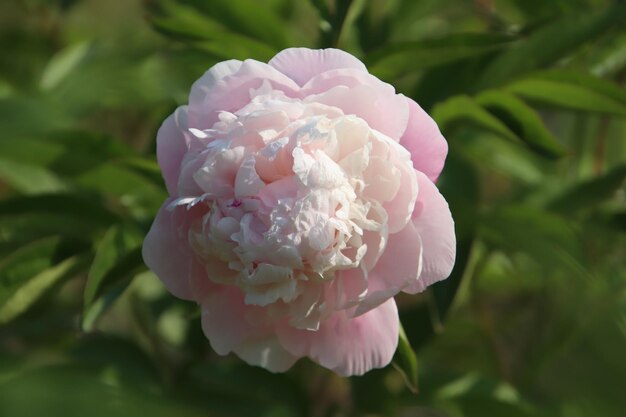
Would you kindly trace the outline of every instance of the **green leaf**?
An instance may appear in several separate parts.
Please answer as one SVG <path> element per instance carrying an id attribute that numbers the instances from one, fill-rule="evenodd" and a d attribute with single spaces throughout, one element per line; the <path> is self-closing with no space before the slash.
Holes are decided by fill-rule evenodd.
<path id="1" fill-rule="evenodd" d="M 606 95 L 603 91 L 596 89 L 589 85 L 556 80 L 536 78 L 527 78 L 513 83 L 506 86 L 505 89 L 527 100 L 560 108 L 583 111 L 611 114 L 622 116 L 626 116 L 626 103 L 621 102 L 610 96 Z"/>
<path id="2" fill-rule="evenodd" d="M 482 73 L 481 79 L 477 80 L 476 88 L 481 89 L 501 84 L 519 75 L 546 67 L 577 50 L 584 42 L 588 42 L 604 33 L 613 27 L 619 27 L 626 22 L 626 5 L 622 3 L 617 3 L 611 7 L 601 10 L 589 10 L 576 14 L 567 14 L 540 28 L 531 33 L 529 37 L 523 40 L 497 57 Z"/>
<path id="3" fill-rule="evenodd" d="M 435 314 L 437 317 L 431 317 L 435 324 L 434 328 L 436 329 L 444 324 L 453 305 L 458 305 L 457 296 L 463 283 L 463 278 L 469 263 L 473 244 L 473 239 L 458 240 L 456 257 L 454 267 L 449 277 L 433 285 L 431 289 L 433 295 L 435 311 L 430 311 L 431 315 Z"/>
<path id="4" fill-rule="evenodd" d="M 483 106 L 507 125 L 507 127 L 517 134 L 529 147 L 548 157 L 557 158 L 565 155 L 565 149 L 553 136 L 545 126 L 539 115 L 522 101 L 514 96 L 503 91 L 495 90 L 489 90 L 476 97 L 477 103 Z"/>
<path id="5" fill-rule="evenodd" d="M 490 113 L 483 108 L 475 101 L 469 97 L 465 96 L 455 96 L 436 106 L 432 111 L 432 115 L 445 135 L 450 134 L 453 129 L 462 123 L 466 123 L 500 135 L 508 139 L 516 141 L 518 140 L 517 136 L 504 124 Z"/>
<path id="6" fill-rule="evenodd" d="M 242 60 L 249 59 L 256 59 L 262 61 L 267 61 L 276 54 L 278 50 L 256 40 L 245 37 L 238 34 L 228 33 L 218 33 L 210 40 L 194 42 L 191 44 L 199 50 L 203 51 L 224 59 L 238 59 Z"/>
<path id="7" fill-rule="evenodd" d="M 87 220 L 91 223 L 103 226 L 109 225 L 119 219 L 117 215 L 105 208 L 101 201 L 93 196 L 68 193 L 57 193 L 55 194 L 42 194 L 31 196 L 17 197 L 0 201 L 0 219 L 5 217 L 19 215 L 27 213 L 52 213 L 66 216 L 69 215 L 81 220 Z"/>
<path id="8" fill-rule="evenodd" d="M 12 253 L 7 257 L 0 261 L 0 306 L 4 305 L 22 285 L 31 278 L 54 265 L 54 257 L 60 242 L 60 238 L 47 238 L 19 248 Z"/>
<path id="9" fill-rule="evenodd" d="M 63 261 L 58 264 L 48 268 L 27 280 L 24 284 L 15 290 L 12 294 L 0 307 L 0 324 L 5 324 L 24 312 L 32 305 L 53 285 L 64 278 L 74 274 L 77 268 L 85 264 L 86 257 L 77 255 Z"/>
<path id="10" fill-rule="evenodd" d="M 69 252 L 59 237 L 50 237 L 22 246 L 0 261 L 0 322 L 7 322 L 26 310 L 32 304 L 51 286 L 56 282 L 74 272 L 76 267 L 84 264 L 84 257 L 75 256 L 67 259 L 77 252 L 74 248 Z"/>
<path id="11" fill-rule="evenodd" d="M 188 5 L 166 1 L 159 2 L 159 10 L 155 16 L 151 18 L 151 22 L 156 29 L 167 35 L 192 41 L 191 45 L 198 49 L 206 51 L 220 58 L 243 59 L 253 58 L 267 60 L 282 48 L 287 46 L 282 24 L 275 15 L 265 8 L 256 6 L 243 0 L 229 1 L 216 1 L 211 3 L 210 10 L 202 10 L 206 6 L 201 3 L 193 7 Z M 248 12 L 253 9 L 255 10 L 254 16 Z"/>
<path id="12" fill-rule="evenodd" d="M 83 332 L 89 332 L 93 331 L 98 320 L 115 302 L 122 294 L 129 283 L 121 282 L 116 285 L 112 286 L 109 290 L 96 299 L 89 305 L 84 307 L 81 323 L 81 328 Z"/>
<path id="13" fill-rule="evenodd" d="M 371 73 L 381 78 L 394 80 L 398 77 L 428 68 L 495 51 L 505 46 L 511 39 L 510 37 L 488 34 L 455 34 L 445 38 L 392 44 L 370 54 L 366 62 Z"/>
<path id="14" fill-rule="evenodd" d="M 538 72 L 530 75 L 531 78 L 555 81 L 570 84 L 583 86 L 587 89 L 626 105 L 626 90 L 621 86 L 613 82 L 584 72 L 561 69 Z"/>
<path id="15" fill-rule="evenodd" d="M 285 28 L 285 24 L 273 9 L 267 5 L 261 5 L 257 0 L 215 0 L 208 2 L 201 0 L 188 0 L 188 2 L 194 5 L 203 16 L 213 18 L 225 26 L 231 31 L 235 33 L 240 33 L 252 39 L 256 39 L 279 50 L 290 46 L 289 36 Z"/>
<path id="16" fill-rule="evenodd" d="M 400 324 L 399 331 L 399 340 L 397 349 L 392 363 L 393 367 L 399 371 L 402 375 L 408 388 L 416 395 L 418 392 L 418 363 L 416 355 L 407 338 L 402 324 Z"/>
<path id="17" fill-rule="evenodd" d="M 122 255 L 117 262 L 109 269 L 105 273 L 95 284 L 91 284 L 89 292 L 85 292 L 85 303 L 83 311 L 83 315 L 81 323 L 81 328 L 85 331 L 92 329 L 96 321 L 102 313 L 108 309 L 123 292 L 137 274 L 145 270 L 141 251 L 141 247 L 137 247 Z"/>
<path id="18" fill-rule="evenodd" d="M 555 211 L 571 214 L 584 209 L 592 208 L 600 204 L 616 195 L 617 191 L 624 187 L 626 180 L 626 163 L 614 168 L 604 175 L 578 184 L 569 189 L 548 204 L 549 208 Z"/>
<path id="19" fill-rule="evenodd" d="M 126 278 L 138 269 L 142 263 L 139 250 L 139 262 L 137 262 L 137 251 L 140 247 L 141 243 L 141 239 L 140 235 L 121 225 L 113 225 L 105 234 L 99 243 L 96 251 L 96 255 L 89 271 L 84 293 L 84 305 L 87 307 L 113 283 L 121 281 Z"/>
<path id="20" fill-rule="evenodd" d="M 42 76 L 40 84 L 41 89 L 45 91 L 51 90 L 56 86 L 74 70 L 85 58 L 89 52 L 91 45 L 90 41 L 84 41 L 73 45 L 70 45 L 53 56 L 44 70 Z"/>
<path id="21" fill-rule="evenodd" d="M 513 254 L 518 253 L 528 254 L 533 260 L 540 263 L 544 266 L 557 265 L 567 266 L 574 271 L 584 271 L 577 260 L 581 257 L 580 239 L 573 224 L 562 217 L 546 211 L 523 205 L 497 207 L 485 215 L 481 222 L 480 234 L 484 242 L 494 249 L 506 251 Z"/>
<path id="22" fill-rule="evenodd" d="M 10 160 L 0 158 L 0 180 L 3 181 L 14 189 L 25 194 L 34 194 L 58 191 L 66 189 L 67 185 L 59 178 L 51 172 L 43 168 L 33 165 L 24 164 Z"/>

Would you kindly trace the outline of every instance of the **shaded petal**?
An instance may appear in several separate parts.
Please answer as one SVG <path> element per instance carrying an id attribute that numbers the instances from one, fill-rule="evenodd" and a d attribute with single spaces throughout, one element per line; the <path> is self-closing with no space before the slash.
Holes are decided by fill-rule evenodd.
<path id="1" fill-rule="evenodd" d="M 171 293 L 177 297 L 189 300 L 195 299 L 191 286 L 190 279 L 198 270 L 194 264 L 196 262 L 193 254 L 184 240 L 179 237 L 179 232 L 174 222 L 173 215 L 174 213 L 167 208 L 173 200 L 168 198 L 160 209 L 143 243 L 142 254 L 145 263 L 160 279 Z"/>
<path id="2" fill-rule="evenodd" d="M 424 173 L 432 182 L 436 181 L 444 165 L 448 149 L 448 145 L 434 120 L 414 101 L 409 98 L 406 98 L 410 112 L 408 124 L 400 142 L 411 154 L 414 168 Z"/>
<path id="3" fill-rule="evenodd" d="M 388 226 L 390 234 L 398 232 L 404 228 L 410 221 L 419 191 L 418 183 L 416 179 L 415 171 L 410 165 L 410 163 L 407 159 L 406 163 L 400 163 L 396 165 L 400 173 L 400 184 L 397 192 L 393 200 L 385 202 L 383 206 L 388 215 Z"/>
<path id="4" fill-rule="evenodd" d="M 341 270 L 337 272 L 332 284 L 333 284 L 336 295 L 337 309 L 343 309 L 354 306 L 356 304 L 363 298 L 368 290 L 368 272 L 361 268 L 352 268 L 345 270 Z"/>
<path id="5" fill-rule="evenodd" d="M 321 324 L 318 331 L 299 330 L 287 325 L 278 326 L 278 336 L 282 345 L 294 356 L 307 356 L 321 365 L 334 371 L 342 376 L 361 375 L 372 369 L 386 366 L 391 360 L 396 349 L 398 341 L 399 323 L 397 308 L 394 300 L 390 299 L 379 307 L 355 318 L 351 318 L 348 312 L 344 310 L 335 312 Z"/>
<path id="6" fill-rule="evenodd" d="M 247 341 L 233 350 L 242 360 L 251 365 L 260 366 L 271 372 L 286 372 L 299 358 L 288 353 L 280 344 L 275 336 L 272 335 L 265 338 Z"/>
<path id="7" fill-rule="evenodd" d="M 157 159 L 169 194 L 173 196 L 177 196 L 177 185 L 182 161 L 188 149 L 187 141 L 184 133 L 187 129 L 187 106 L 181 106 L 163 122 L 157 133 Z"/>
<path id="8" fill-rule="evenodd" d="M 401 232 L 390 235 L 387 245 L 382 255 L 368 276 L 368 290 L 367 295 L 357 308 L 354 314 L 359 315 L 371 310 L 403 290 L 416 284 L 421 276 L 423 260 L 423 250 L 420 236 L 413 222 L 409 222 Z"/>
<path id="9" fill-rule="evenodd" d="M 306 48 L 289 48 L 280 52 L 269 61 L 270 65 L 289 77 L 301 86 L 307 83 L 310 79 L 316 75 L 333 69 L 346 68 L 351 68 L 365 72 L 367 72 L 365 65 L 355 57 L 348 53 L 341 50 L 332 48 L 319 50 L 314 50 Z"/>
<path id="10" fill-rule="evenodd" d="M 423 263 L 422 272 L 419 280 L 407 287 L 404 291 L 410 293 L 422 292 L 426 287 L 449 276 L 453 268 L 456 254 L 456 238 L 454 228 L 454 224 L 448 204 L 435 185 L 424 174 L 417 172 L 419 190 L 412 221 L 421 238 L 423 246 Z"/>
<path id="11" fill-rule="evenodd" d="M 252 365 L 261 366 L 273 372 L 283 372 L 293 365 L 298 358 L 285 350 L 274 336 L 272 327 L 267 325 L 264 321 L 266 309 L 244 305 L 244 295 L 241 290 L 233 286 L 219 286 L 204 299 L 201 305 L 202 309 L 202 328 L 212 347 L 218 354 L 223 355 L 234 352 L 245 361 Z"/>

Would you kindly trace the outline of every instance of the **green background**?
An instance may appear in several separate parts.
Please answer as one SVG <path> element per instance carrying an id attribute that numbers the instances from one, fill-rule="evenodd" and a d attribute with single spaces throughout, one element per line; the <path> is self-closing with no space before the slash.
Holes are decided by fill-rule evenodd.
<path id="1" fill-rule="evenodd" d="M 515 417 L 520 416 L 621 417 L 626 411 L 626 89 L 626 2 L 603 0 L 353 0 L 318 1 L 256 0 L 3 0 L 0 4 L 0 417 L 137 416 L 344 416 Z M 438 122 L 450 145 L 449 158 L 438 185 L 452 207 L 458 238 L 457 262 L 451 277 L 422 294 L 397 298 L 406 335 L 391 367 L 344 380 L 304 359 L 287 373 L 276 375 L 244 364 L 234 356 L 217 357 L 202 334 L 197 306 L 172 298 L 143 264 L 139 246 L 166 192 L 154 156 L 156 130 L 164 118 L 186 100 L 191 83 L 213 64 L 227 58 L 266 60 L 287 46 L 340 47 L 363 59 L 370 71 L 420 103 Z"/>

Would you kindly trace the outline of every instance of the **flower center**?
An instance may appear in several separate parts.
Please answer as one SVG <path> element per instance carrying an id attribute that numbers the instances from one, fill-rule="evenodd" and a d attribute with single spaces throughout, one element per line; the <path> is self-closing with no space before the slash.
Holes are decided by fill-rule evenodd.
<path id="1" fill-rule="evenodd" d="M 250 105 L 234 114 L 222 113 L 219 121 L 209 130 L 192 132 L 199 144 L 197 152 L 185 162 L 182 172 L 190 172 L 200 191 L 191 203 L 189 198 L 178 199 L 187 204 L 202 204 L 204 211 L 189 228 L 189 240 L 192 248 L 205 265 L 210 279 L 223 284 L 237 285 L 245 292 L 247 304 L 266 305 L 280 301 L 290 303 L 312 286 L 323 286 L 332 281 L 338 271 L 373 265 L 384 249 L 387 231 L 387 214 L 383 204 L 395 196 L 400 186 L 400 173 L 393 160 L 400 145 L 370 129 L 364 121 L 354 116 L 345 116 L 338 108 L 288 98 L 274 92 L 255 97 Z"/>

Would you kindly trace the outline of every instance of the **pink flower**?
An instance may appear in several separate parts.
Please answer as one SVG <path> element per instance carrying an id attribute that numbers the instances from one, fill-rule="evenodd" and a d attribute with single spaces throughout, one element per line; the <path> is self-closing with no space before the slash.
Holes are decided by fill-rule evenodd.
<path id="1" fill-rule="evenodd" d="M 455 258 L 454 224 L 447 204 L 434 184 L 443 166 L 448 146 L 434 121 L 412 100 L 396 93 L 393 87 L 370 75 L 360 61 L 341 50 L 293 48 L 281 52 L 267 64 L 252 60 L 221 62 L 210 69 L 192 86 L 188 106 L 179 107 L 162 125 L 157 136 L 157 154 L 170 198 L 163 204 L 144 243 L 143 257 L 173 295 L 197 302 L 202 308 L 202 327 L 214 350 L 222 356 L 232 351 L 246 362 L 283 372 L 304 356 L 342 375 L 355 375 L 389 364 L 398 343 L 399 317 L 393 296 L 400 292 L 417 293 L 450 274 Z"/>

